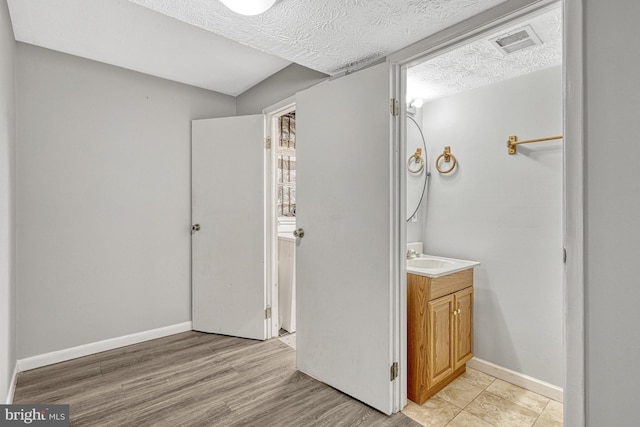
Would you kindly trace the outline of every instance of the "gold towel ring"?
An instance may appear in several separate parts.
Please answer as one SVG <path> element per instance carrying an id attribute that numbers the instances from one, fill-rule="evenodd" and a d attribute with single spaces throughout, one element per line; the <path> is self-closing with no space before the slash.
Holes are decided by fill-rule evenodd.
<path id="1" fill-rule="evenodd" d="M 436 169 L 442 174 L 447 174 L 453 171 L 457 164 L 457 161 L 454 155 L 450 153 L 450 146 L 446 146 L 443 153 L 438 156 L 436 160 Z M 439 162 L 442 157 L 447 164 L 452 160 L 453 162 L 450 168 L 446 170 L 440 169 Z"/>
<path id="2" fill-rule="evenodd" d="M 421 172 L 424 167 L 424 159 L 421 155 L 422 149 L 418 148 L 415 153 L 411 156 L 409 158 L 407 162 L 407 167 L 409 171 L 410 172 L 414 174 Z M 417 169 L 412 169 L 411 167 L 412 159 L 415 159 L 414 162 L 417 166 L 418 165 Z"/>

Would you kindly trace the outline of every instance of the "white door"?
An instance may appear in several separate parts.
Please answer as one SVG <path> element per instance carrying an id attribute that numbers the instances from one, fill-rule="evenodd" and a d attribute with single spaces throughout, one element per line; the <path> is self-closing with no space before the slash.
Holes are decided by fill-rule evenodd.
<path id="1" fill-rule="evenodd" d="M 309 89 L 296 95 L 297 137 L 297 227 L 304 229 L 304 238 L 298 239 L 297 256 L 297 363 L 298 369 L 387 414 L 397 411 L 395 380 L 391 381 L 390 372 L 397 348 L 396 326 L 398 273 L 391 265 L 398 260 L 398 240 L 397 209 L 392 181 L 394 151 L 391 145 L 390 73 L 388 64 L 381 64 Z"/>
<path id="2" fill-rule="evenodd" d="M 264 119 L 262 115 L 256 115 L 192 121 L 192 220 L 200 229 L 192 232 L 192 308 L 193 330 L 256 339 L 266 339 L 265 261 L 264 256 L 265 239 L 264 174 Z"/>

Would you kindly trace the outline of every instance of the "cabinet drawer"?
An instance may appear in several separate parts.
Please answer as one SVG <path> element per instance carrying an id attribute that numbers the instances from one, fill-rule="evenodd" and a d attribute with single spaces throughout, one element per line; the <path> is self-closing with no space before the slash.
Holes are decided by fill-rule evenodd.
<path id="1" fill-rule="evenodd" d="M 472 268 L 437 278 L 430 279 L 430 285 L 429 300 L 433 300 L 469 287 L 473 285 L 473 268 Z"/>

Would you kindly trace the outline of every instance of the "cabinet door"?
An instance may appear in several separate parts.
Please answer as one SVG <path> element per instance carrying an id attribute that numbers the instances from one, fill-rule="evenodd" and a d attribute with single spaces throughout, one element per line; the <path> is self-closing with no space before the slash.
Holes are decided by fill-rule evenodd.
<path id="1" fill-rule="evenodd" d="M 455 294 L 455 307 L 456 311 L 455 320 L 455 365 L 454 369 L 458 368 L 472 358 L 472 348 L 473 332 L 472 328 L 473 316 L 473 287 L 468 288 L 460 291 Z"/>
<path id="2" fill-rule="evenodd" d="M 433 300 L 428 303 L 428 319 L 429 323 L 428 330 L 428 338 L 429 342 L 428 347 L 428 385 L 430 388 L 454 372 L 454 322 L 452 314 L 455 308 L 455 299 L 453 294 Z"/>

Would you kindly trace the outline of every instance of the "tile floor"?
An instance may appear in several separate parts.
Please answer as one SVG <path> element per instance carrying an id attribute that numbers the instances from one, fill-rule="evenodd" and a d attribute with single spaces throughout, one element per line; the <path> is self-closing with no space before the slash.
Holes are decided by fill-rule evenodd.
<path id="1" fill-rule="evenodd" d="M 563 427 L 563 404 L 493 377 L 468 367 L 466 372 L 422 405 L 418 405 L 410 401 L 402 412 L 423 426 L 433 427 Z"/>
<path id="2" fill-rule="evenodd" d="M 556 401 L 493 377 L 468 367 L 466 372 L 422 405 L 418 405 L 410 401 L 402 412 L 415 421 L 427 427 L 563 427 L 563 404 Z M 279 340 L 296 349 L 296 334 L 282 335 Z"/>
<path id="3" fill-rule="evenodd" d="M 291 333 L 293 334 L 286 334 L 279 337 L 279 340 L 284 343 L 288 345 L 294 349 L 296 349 L 296 337 L 295 333 Z"/>

